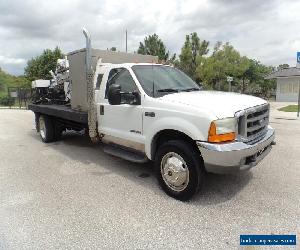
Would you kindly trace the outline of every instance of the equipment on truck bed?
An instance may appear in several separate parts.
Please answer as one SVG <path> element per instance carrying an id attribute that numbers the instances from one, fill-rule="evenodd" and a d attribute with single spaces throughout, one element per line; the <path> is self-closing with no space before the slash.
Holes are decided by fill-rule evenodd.
<path id="1" fill-rule="evenodd" d="M 48 88 L 50 86 L 51 82 L 52 81 L 48 80 L 38 79 L 40 80 L 36 80 L 32 81 L 32 88 Z"/>
<path id="2" fill-rule="evenodd" d="M 55 72 L 50 71 L 53 78 L 47 88 L 42 91 L 38 90 L 33 100 L 33 103 L 40 104 L 71 104 L 72 109 L 83 111 L 88 111 L 89 107 L 88 81 L 88 76 L 93 77 L 97 64 L 100 66 L 106 64 L 139 63 L 158 63 L 158 57 L 149 55 L 134 54 L 122 52 L 116 52 L 107 50 L 93 49 L 91 46 L 91 41 L 90 36 L 86 30 L 83 31 L 86 37 L 86 48 L 81 49 L 68 53 L 64 59 L 58 59 Z M 32 88 L 38 89 L 37 84 L 32 84 Z M 38 81 L 50 81 L 48 80 L 35 80 Z"/>
<path id="3" fill-rule="evenodd" d="M 55 72 L 54 73 L 51 69 L 50 73 L 54 79 L 48 80 L 36 80 L 32 82 L 32 88 L 36 89 L 33 99 L 33 103 L 40 104 L 69 104 L 71 97 L 71 93 L 69 77 L 69 64 L 67 58 L 62 59 L 58 59 Z"/>

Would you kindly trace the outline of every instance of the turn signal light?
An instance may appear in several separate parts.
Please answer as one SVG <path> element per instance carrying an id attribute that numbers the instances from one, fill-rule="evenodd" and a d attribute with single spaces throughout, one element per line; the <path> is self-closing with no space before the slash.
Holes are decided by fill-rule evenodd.
<path id="1" fill-rule="evenodd" d="M 208 136 L 208 140 L 209 142 L 218 143 L 223 142 L 234 141 L 235 139 L 235 132 L 233 132 L 222 134 L 217 134 L 217 128 L 215 122 L 212 122 L 210 126 Z"/>

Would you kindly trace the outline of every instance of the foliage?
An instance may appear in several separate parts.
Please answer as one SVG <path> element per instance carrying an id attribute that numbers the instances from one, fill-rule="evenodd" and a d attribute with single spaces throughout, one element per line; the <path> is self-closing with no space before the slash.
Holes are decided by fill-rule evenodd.
<path id="1" fill-rule="evenodd" d="M 181 50 L 181 53 L 179 57 L 180 61 L 179 64 L 179 68 L 183 70 L 186 73 L 194 79 L 199 80 L 199 75 L 196 74 L 196 71 L 197 65 L 201 64 L 203 60 L 203 56 L 207 55 L 209 51 L 208 46 L 209 46 L 209 42 L 205 40 L 201 41 L 196 32 L 194 32 L 189 35 L 186 35 L 186 39 L 183 46 Z"/>
<path id="2" fill-rule="evenodd" d="M 277 70 L 280 70 L 285 69 L 290 67 L 289 64 L 285 64 L 287 63 L 278 65 Z"/>
<path id="3" fill-rule="evenodd" d="M 238 51 L 237 51 L 228 43 L 224 44 L 224 45 L 219 42 L 218 41 L 214 48 L 214 50 L 211 56 L 203 60 L 201 64 L 198 65 L 196 72 L 204 84 L 213 88 L 224 89 L 228 85 L 226 81 L 227 76 L 232 76 L 234 80 L 232 84 L 234 85 L 236 82 L 236 77 L 242 75 L 247 67 L 247 60 L 241 57 Z"/>
<path id="4" fill-rule="evenodd" d="M 166 63 L 174 66 L 179 67 L 179 61 L 176 56 L 176 53 L 174 53 L 166 62 Z"/>
<path id="5" fill-rule="evenodd" d="M 110 50 L 115 52 L 117 50 L 116 47 L 111 47 Z"/>
<path id="6" fill-rule="evenodd" d="M 10 87 L 30 87 L 30 82 L 23 76 L 14 76 L 7 73 L 0 68 L 0 93 L 7 93 L 7 88 Z"/>
<path id="7" fill-rule="evenodd" d="M 283 107 L 277 110 L 280 110 L 278 111 L 291 112 L 298 112 L 298 105 L 290 105 Z"/>
<path id="8" fill-rule="evenodd" d="M 201 40 L 196 32 L 193 33 L 186 35 L 185 41 L 182 47 L 178 58 L 175 53 L 170 59 L 169 53 L 161 39 L 155 34 L 149 36 L 144 39 L 144 43 L 141 42 L 138 51 L 139 54 L 157 55 L 159 59 L 167 62 L 182 70 L 197 82 L 202 84 L 205 89 L 209 89 L 228 90 L 227 76 L 233 77 L 232 90 L 238 92 L 258 95 L 259 96 L 268 97 L 274 92 L 276 85 L 274 80 L 267 80 L 263 78 L 277 68 L 266 66 L 254 59 L 251 59 L 245 56 L 241 56 L 239 52 L 229 43 L 216 42 L 211 53 L 209 55 L 209 41 Z M 288 63 L 277 66 L 281 69 L 289 67 Z"/>
<path id="9" fill-rule="evenodd" d="M 265 80 L 264 77 L 272 71 L 272 67 L 268 67 L 255 60 L 247 58 L 246 56 L 241 56 L 239 52 L 234 47 L 228 43 L 222 44 L 221 42 L 217 42 L 214 48 L 212 55 L 203 59 L 197 66 L 196 73 L 201 80 L 205 87 L 211 89 L 228 90 L 228 86 L 227 77 L 229 76 L 233 77 L 233 90 L 244 93 L 256 93 L 263 96 L 268 96 L 275 87 L 275 84 L 273 80 Z"/>
<path id="10" fill-rule="evenodd" d="M 64 56 L 60 49 L 57 47 L 53 50 L 48 49 L 44 50 L 42 54 L 36 57 L 31 59 L 27 62 L 27 66 L 25 68 L 25 75 L 28 80 L 32 81 L 38 79 L 51 79 L 52 77 L 49 71 L 54 71 L 56 67 L 57 59 L 63 58 Z"/>
<path id="11" fill-rule="evenodd" d="M 8 96 L 0 96 L 0 105 L 3 106 L 13 106 L 15 102 L 15 98 Z"/>
<path id="12" fill-rule="evenodd" d="M 154 33 L 153 35 L 150 35 L 144 39 L 144 43 L 140 42 L 140 44 L 137 52 L 140 54 L 158 56 L 159 60 L 162 61 L 168 61 L 169 57 L 169 51 L 167 51 L 165 46 L 163 42 L 158 36 L 158 35 Z"/>

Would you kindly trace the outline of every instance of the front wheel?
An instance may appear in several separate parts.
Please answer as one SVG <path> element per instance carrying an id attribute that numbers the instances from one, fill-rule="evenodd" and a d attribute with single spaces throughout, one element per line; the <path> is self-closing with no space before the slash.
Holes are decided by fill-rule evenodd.
<path id="1" fill-rule="evenodd" d="M 156 174 L 160 185 L 165 192 L 170 196 L 179 200 L 185 201 L 188 200 L 195 194 L 199 191 L 204 179 L 204 174 L 205 174 L 203 162 L 199 154 L 190 143 L 183 141 L 176 140 L 172 140 L 165 143 L 161 146 L 159 148 L 155 158 L 155 164 Z"/>

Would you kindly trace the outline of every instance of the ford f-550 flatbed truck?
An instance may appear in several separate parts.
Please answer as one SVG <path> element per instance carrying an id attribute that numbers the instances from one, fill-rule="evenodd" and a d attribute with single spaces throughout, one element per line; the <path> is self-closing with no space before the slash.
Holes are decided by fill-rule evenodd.
<path id="1" fill-rule="evenodd" d="M 97 50 L 91 48 L 91 39 L 85 30 L 87 47 L 68 54 L 64 72 L 68 77 L 59 77 L 56 71 L 56 83 L 46 91 L 37 91 L 40 93 L 35 100 L 29 107 L 35 114 L 37 130 L 40 134 L 42 140 L 47 143 L 59 139 L 63 131 L 67 129 L 79 130 L 86 129 L 93 143 L 99 141 L 105 144 L 104 152 L 136 162 L 154 161 L 158 181 L 165 192 L 176 199 L 188 200 L 199 190 L 207 172 L 220 173 L 234 172 L 251 168 L 258 164 L 270 151 L 275 138 L 274 129 L 269 126 L 269 104 L 264 100 L 256 97 L 234 93 L 211 91 L 202 91 L 196 83 L 181 71 L 173 67 L 157 63 L 157 57 Z M 60 92 L 66 91 L 66 83 L 71 86 L 70 98 L 68 101 L 65 94 L 62 100 Z M 64 79 L 62 85 L 59 79 Z"/>

